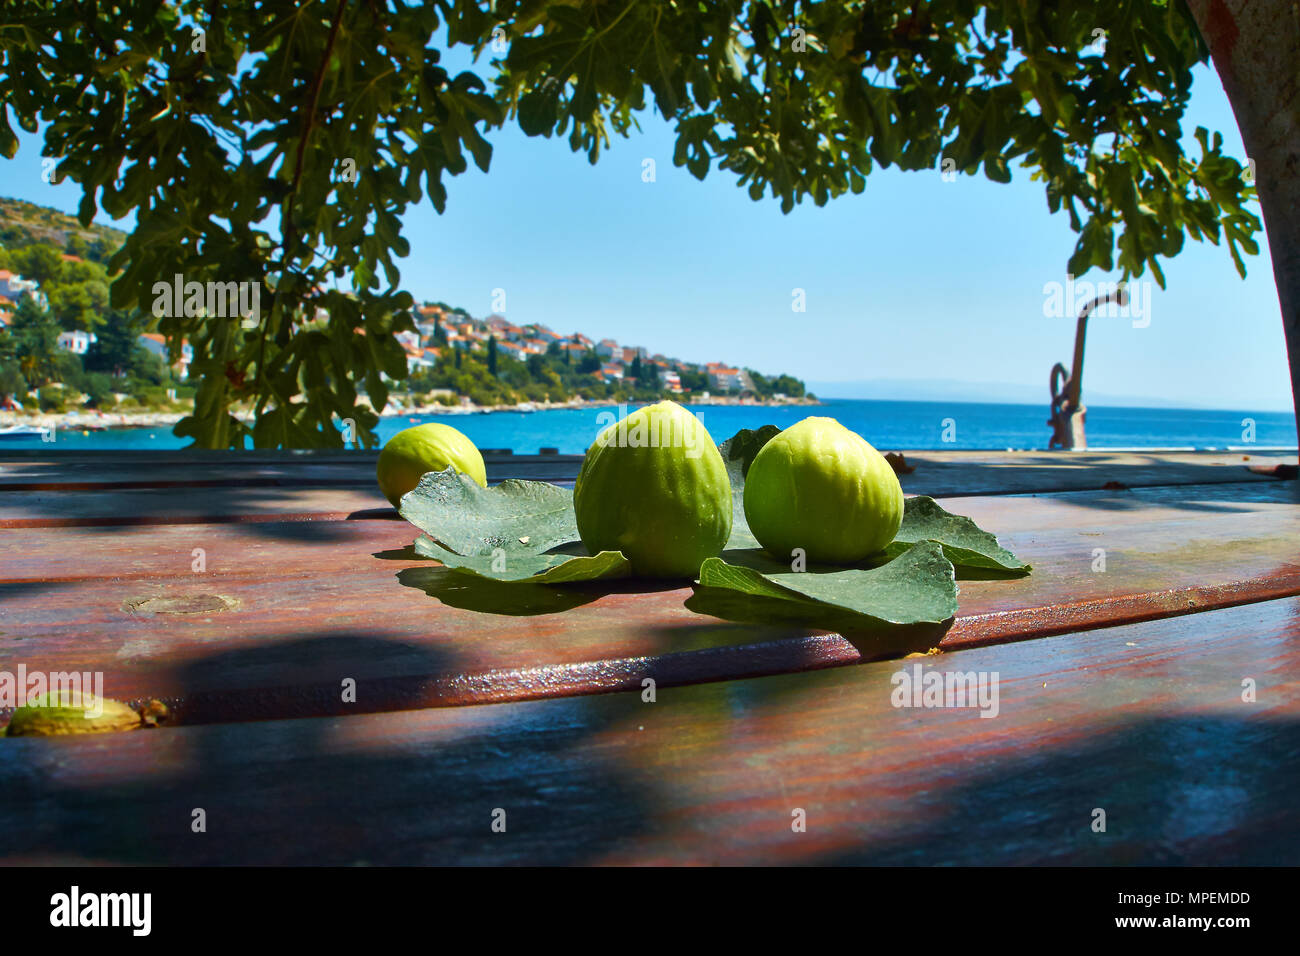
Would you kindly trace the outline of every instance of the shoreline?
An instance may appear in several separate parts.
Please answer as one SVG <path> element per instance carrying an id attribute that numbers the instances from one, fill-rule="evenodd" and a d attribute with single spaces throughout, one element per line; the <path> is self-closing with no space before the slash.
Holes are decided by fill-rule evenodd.
<path id="1" fill-rule="evenodd" d="M 84 409 L 62 413 L 27 411 L 0 411 L 0 428 L 23 426 L 53 430 L 87 431 L 171 427 L 188 415 L 189 411 L 157 411 L 99 412 Z M 522 413 L 616 407 L 621 403 L 608 400 L 573 399 L 567 402 L 525 402 L 508 405 L 482 406 L 471 404 L 444 405 L 440 404 L 405 404 L 390 402 L 380 414 L 381 418 L 427 415 L 454 416 L 508 412 Z M 798 406 L 821 406 L 821 400 L 803 398 L 778 400 L 741 400 L 737 398 L 712 396 L 706 400 L 696 400 L 685 403 L 691 405 L 765 407 L 793 405 Z M 246 421 L 251 418 L 251 412 L 236 412 L 236 416 Z M 646 402 L 627 402 L 628 407 L 639 406 Z"/>

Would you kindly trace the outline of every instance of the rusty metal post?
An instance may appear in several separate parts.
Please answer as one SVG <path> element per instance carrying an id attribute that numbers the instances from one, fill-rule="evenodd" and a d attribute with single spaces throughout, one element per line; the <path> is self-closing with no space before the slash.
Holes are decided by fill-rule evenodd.
<path id="1" fill-rule="evenodd" d="M 1072 367 L 1068 373 L 1062 363 L 1054 364 L 1049 377 L 1049 388 L 1051 396 L 1051 416 L 1047 422 L 1053 430 L 1048 449 L 1083 450 L 1087 448 L 1085 427 L 1086 409 L 1082 402 L 1082 378 L 1088 316 L 1101 305 L 1113 302 L 1123 307 L 1128 304 L 1127 289 L 1121 285 L 1115 292 L 1097 296 L 1082 308 L 1078 317 Z"/>

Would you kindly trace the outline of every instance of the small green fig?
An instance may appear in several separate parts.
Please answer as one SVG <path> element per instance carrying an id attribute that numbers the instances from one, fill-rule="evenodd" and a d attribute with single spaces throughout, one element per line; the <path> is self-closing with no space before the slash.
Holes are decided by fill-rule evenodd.
<path id="1" fill-rule="evenodd" d="M 732 500 L 729 478 L 720 454 L 702 423 L 688 410 L 669 400 L 639 409 L 604 430 L 587 453 L 575 485 L 574 502 L 578 530 L 583 544 L 591 552 L 622 551 L 636 574 L 646 577 L 694 578 L 705 558 L 719 555 L 731 532 Z"/>
<path id="2" fill-rule="evenodd" d="M 905 500 L 898 478 L 886 459 L 868 442 L 830 417 L 810 417 L 780 432 L 763 446 L 754 458 L 747 473 L 743 498 L 744 510 L 749 527 L 762 546 L 779 560 L 787 560 L 800 548 L 810 563 L 852 564 L 880 551 L 894 539 L 901 525 Z"/>
<path id="3" fill-rule="evenodd" d="M 444 470 L 450 466 L 469 477 L 482 487 L 487 487 L 485 464 L 480 452 L 470 439 L 457 429 L 440 423 L 430 423 L 401 430 L 383 446 L 378 459 L 377 478 L 381 491 L 394 507 L 398 506 L 403 495 L 415 488 L 425 473 Z"/>
<path id="4" fill-rule="evenodd" d="M 6 736 L 55 736 L 76 734 L 116 732 L 137 729 L 144 725 L 140 714 L 125 704 L 89 693 L 78 694 L 69 689 L 36 696 L 26 704 L 15 709 L 6 730 Z"/>

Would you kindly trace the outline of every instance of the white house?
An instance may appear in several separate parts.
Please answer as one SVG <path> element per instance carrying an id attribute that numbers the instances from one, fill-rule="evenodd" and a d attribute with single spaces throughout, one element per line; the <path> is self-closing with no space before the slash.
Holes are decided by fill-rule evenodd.
<path id="1" fill-rule="evenodd" d="M 151 353 L 158 356 L 166 363 L 170 363 L 179 378 L 183 379 L 187 377 L 188 366 L 192 363 L 193 353 L 192 345 L 183 340 L 181 344 L 180 356 L 175 358 L 171 356 L 165 337 L 157 333 L 142 333 L 138 340 L 141 346 Z"/>
<path id="2" fill-rule="evenodd" d="M 16 303 L 23 295 L 39 296 L 39 283 L 34 280 L 24 279 L 8 270 L 0 269 L 0 297 L 12 300 Z"/>
<path id="3" fill-rule="evenodd" d="M 709 381 L 711 388 L 721 391 L 739 390 L 743 388 L 742 372 L 736 368 L 716 367 L 709 370 Z"/>
<path id="4" fill-rule="evenodd" d="M 432 350 L 417 346 L 405 348 L 407 358 L 408 374 L 413 374 L 418 370 L 433 367 L 436 363 L 436 353 L 430 354 Z"/>
<path id="5" fill-rule="evenodd" d="M 78 355 L 84 355 L 88 352 L 90 345 L 97 341 L 97 335 L 79 330 L 65 331 L 60 334 L 57 341 L 58 347 L 62 350 Z"/>

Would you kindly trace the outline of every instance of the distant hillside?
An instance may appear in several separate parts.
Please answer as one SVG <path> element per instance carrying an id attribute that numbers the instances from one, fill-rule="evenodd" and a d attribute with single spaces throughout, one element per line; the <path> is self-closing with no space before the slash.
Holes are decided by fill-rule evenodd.
<path id="1" fill-rule="evenodd" d="M 66 252 L 70 252 L 95 261 L 105 262 L 127 238 L 126 233 L 111 227 L 92 223 L 91 227 L 83 227 L 75 217 L 52 208 L 17 199 L 0 197 L 0 248 L 19 248 L 35 243 L 48 243 Z"/>

